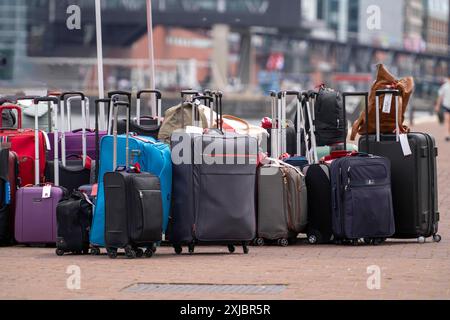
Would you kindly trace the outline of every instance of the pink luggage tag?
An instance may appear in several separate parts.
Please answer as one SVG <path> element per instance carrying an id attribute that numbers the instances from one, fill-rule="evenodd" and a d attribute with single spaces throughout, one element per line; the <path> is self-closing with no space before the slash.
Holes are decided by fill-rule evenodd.
<path id="1" fill-rule="evenodd" d="M 96 197 L 98 192 L 98 184 L 94 184 L 92 187 L 91 195 L 92 197 Z"/>

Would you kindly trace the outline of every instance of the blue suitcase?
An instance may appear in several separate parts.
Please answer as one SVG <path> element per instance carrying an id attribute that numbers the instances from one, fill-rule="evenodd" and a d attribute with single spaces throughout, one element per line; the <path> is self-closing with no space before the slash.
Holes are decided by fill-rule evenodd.
<path id="1" fill-rule="evenodd" d="M 142 171 L 151 173 L 159 178 L 161 183 L 161 190 L 163 197 L 163 232 L 166 231 L 168 222 L 171 203 L 172 181 L 172 166 L 170 149 L 168 145 L 156 141 L 150 137 L 146 137 L 135 136 L 129 138 L 129 145 L 131 164 L 139 163 L 140 167 Z M 101 149 L 97 200 L 90 237 L 90 242 L 93 247 L 105 247 L 105 238 L 104 234 L 105 228 L 105 209 L 103 180 L 105 173 L 114 171 L 113 164 L 113 136 L 111 135 L 102 137 L 100 151 Z M 126 163 L 125 155 L 126 145 L 126 136 L 121 134 L 118 138 L 117 160 L 118 166 L 124 166 Z"/>

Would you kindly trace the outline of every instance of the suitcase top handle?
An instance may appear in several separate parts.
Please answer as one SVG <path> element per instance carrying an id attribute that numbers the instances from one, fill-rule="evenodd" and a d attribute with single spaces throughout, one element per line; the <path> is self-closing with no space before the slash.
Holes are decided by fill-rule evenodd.
<path id="1" fill-rule="evenodd" d="M 127 97 L 130 104 L 131 104 L 132 96 L 133 95 L 129 92 L 125 91 L 110 91 L 112 92 L 108 92 L 108 98 L 113 98 L 115 96 L 123 96 Z"/>
<path id="2" fill-rule="evenodd" d="M 384 90 L 377 90 L 376 92 L 376 96 L 378 97 L 382 95 L 389 94 L 391 94 L 396 97 L 400 96 L 400 91 L 398 90 L 386 89 L 382 89 Z"/>
<path id="3" fill-rule="evenodd" d="M 114 121 L 113 130 L 113 169 L 115 170 L 117 167 L 117 138 L 118 112 L 119 107 L 124 107 L 127 109 L 126 128 L 126 166 L 128 169 L 129 165 L 129 139 L 130 119 L 131 115 L 130 108 L 130 104 L 126 102 L 116 101 L 114 101 L 113 104 Z"/>
<path id="4" fill-rule="evenodd" d="M 74 92 L 65 92 L 60 95 L 60 99 L 63 101 L 65 101 L 67 96 L 78 96 L 83 100 L 87 99 L 86 98 L 84 93 L 82 92 L 72 91 Z"/>
<path id="5" fill-rule="evenodd" d="M 157 90 L 149 89 L 144 89 L 146 90 L 141 90 L 137 92 L 136 118 L 138 126 L 139 125 L 141 125 L 141 99 L 142 95 L 147 94 L 153 94 L 156 96 L 156 100 L 157 106 L 155 112 L 151 112 L 153 113 L 153 118 L 157 118 L 157 125 L 159 126 L 161 125 L 162 109 L 162 96 L 161 91 Z"/>
<path id="6" fill-rule="evenodd" d="M 54 185 L 59 187 L 59 174 L 58 143 L 59 137 L 57 125 L 58 112 L 59 98 L 53 97 L 47 96 L 49 97 L 43 97 L 35 98 L 33 101 L 34 106 L 37 107 L 40 102 L 50 102 L 49 110 L 52 111 L 51 105 L 53 105 L 54 141 Z M 35 184 L 39 185 L 40 181 L 39 162 L 40 162 L 39 143 L 39 128 L 38 124 L 39 118 L 39 113 L 35 111 Z"/>

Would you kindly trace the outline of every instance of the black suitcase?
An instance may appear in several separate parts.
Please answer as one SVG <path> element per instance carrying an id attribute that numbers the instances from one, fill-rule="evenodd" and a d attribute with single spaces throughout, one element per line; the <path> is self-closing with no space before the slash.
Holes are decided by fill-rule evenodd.
<path id="1" fill-rule="evenodd" d="M 56 212 L 57 226 L 57 232 L 56 253 L 59 257 L 65 254 L 65 253 L 88 254 L 90 245 L 89 242 L 89 232 L 92 221 L 93 207 L 92 203 L 85 194 L 76 191 L 71 194 L 69 198 L 58 203 Z"/>
<path id="2" fill-rule="evenodd" d="M 9 208 L 10 204 L 9 165 L 9 149 L 3 148 L 0 143 L 0 246 L 10 244 L 11 235 L 10 232 L 10 212 Z"/>
<path id="3" fill-rule="evenodd" d="M 156 90 L 142 90 L 137 93 L 137 110 L 136 119 L 133 119 L 130 123 L 130 132 L 134 133 L 138 135 L 148 137 L 152 137 L 158 140 L 158 136 L 161 124 L 162 109 L 162 95 L 160 91 Z M 144 94 L 153 94 L 156 96 L 157 108 L 156 106 L 157 114 L 153 116 L 141 116 L 141 96 Z M 127 120 L 123 119 L 118 121 L 118 134 L 126 134 L 126 121 Z"/>
<path id="4" fill-rule="evenodd" d="M 109 172 L 104 175 L 105 211 L 105 243 L 109 258 L 116 258 L 118 249 L 124 248 L 127 258 L 143 257 L 144 251 L 140 248 L 146 248 L 145 257 L 151 257 L 156 249 L 155 244 L 162 240 L 163 211 L 160 184 L 159 178 L 149 173 L 139 173 L 137 169 L 129 168 L 129 154 L 126 154 L 127 163 L 126 167 L 119 168 L 114 172 Z M 126 106 L 129 120 L 129 103 L 115 102 L 114 107 L 114 136 L 117 137 L 117 106 Z M 117 161 L 117 145 L 114 143 L 113 160 L 115 168 Z M 127 132 L 127 139 L 130 133 Z"/>
<path id="5" fill-rule="evenodd" d="M 435 242 L 441 241 L 441 236 L 437 234 L 438 230 L 439 213 L 438 208 L 437 165 L 436 159 L 438 152 L 434 138 L 426 133 L 409 133 L 407 137 L 413 155 L 405 157 L 400 143 L 396 134 L 380 134 L 379 139 L 374 135 L 364 136 L 359 139 L 359 150 L 391 159 L 392 173 L 392 186 L 396 232 L 393 238 L 408 239 L 417 238 L 419 242 L 425 242 L 427 237 L 432 237 Z M 377 111 L 380 107 L 380 96 L 390 93 L 395 95 L 399 92 L 395 90 L 382 90 L 377 92 Z"/>
<path id="6" fill-rule="evenodd" d="M 257 140 L 248 136 L 232 134 L 223 134 L 220 129 L 206 134 L 188 133 L 179 131 L 172 134 L 173 183 L 173 204 L 169 232 L 169 237 L 177 254 L 181 254 L 183 245 L 188 245 L 190 253 L 194 253 L 195 244 L 210 244 L 227 245 L 231 253 L 235 251 L 234 245 L 243 245 L 244 253 L 248 253 L 248 245 L 254 238 L 256 234 L 256 218 L 255 201 L 257 161 L 257 152 L 258 144 Z M 206 152 L 213 144 L 217 146 L 222 146 L 222 150 L 235 150 L 226 155 Z M 216 110 L 221 110 L 221 94 L 216 94 Z M 224 164 L 214 163 L 214 158 L 223 158 Z M 239 155 L 236 150 L 240 151 Z"/>

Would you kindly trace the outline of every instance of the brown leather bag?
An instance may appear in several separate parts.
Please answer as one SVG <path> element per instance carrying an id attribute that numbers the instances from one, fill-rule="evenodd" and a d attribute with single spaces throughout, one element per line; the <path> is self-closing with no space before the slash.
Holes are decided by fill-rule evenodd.
<path id="1" fill-rule="evenodd" d="M 368 124 L 369 134 L 376 134 L 376 91 L 384 89 L 395 89 L 400 91 L 398 110 L 399 110 L 399 124 L 401 133 L 409 133 L 409 128 L 403 124 L 405 118 L 405 114 L 409 101 L 414 89 L 414 79 L 409 77 L 398 80 L 388 71 L 384 65 L 381 64 L 376 67 L 378 67 L 376 80 L 372 86 L 369 97 L 369 122 Z M 380 132 L 387 134 L 395 132 L 396 122 L 395 99 L 393 96 L 391 104 L 391 110 L 389 114 L 380 111 Z M 357 134 L 363 135 L 366 134 L 366 118 L 365 111 L 363 111 L 358 120 L 356 120 L 352 127 L 351 140 L 355 140 Z M 384 100 L 384 96 L 380 96 L 380 106 Z"/>

